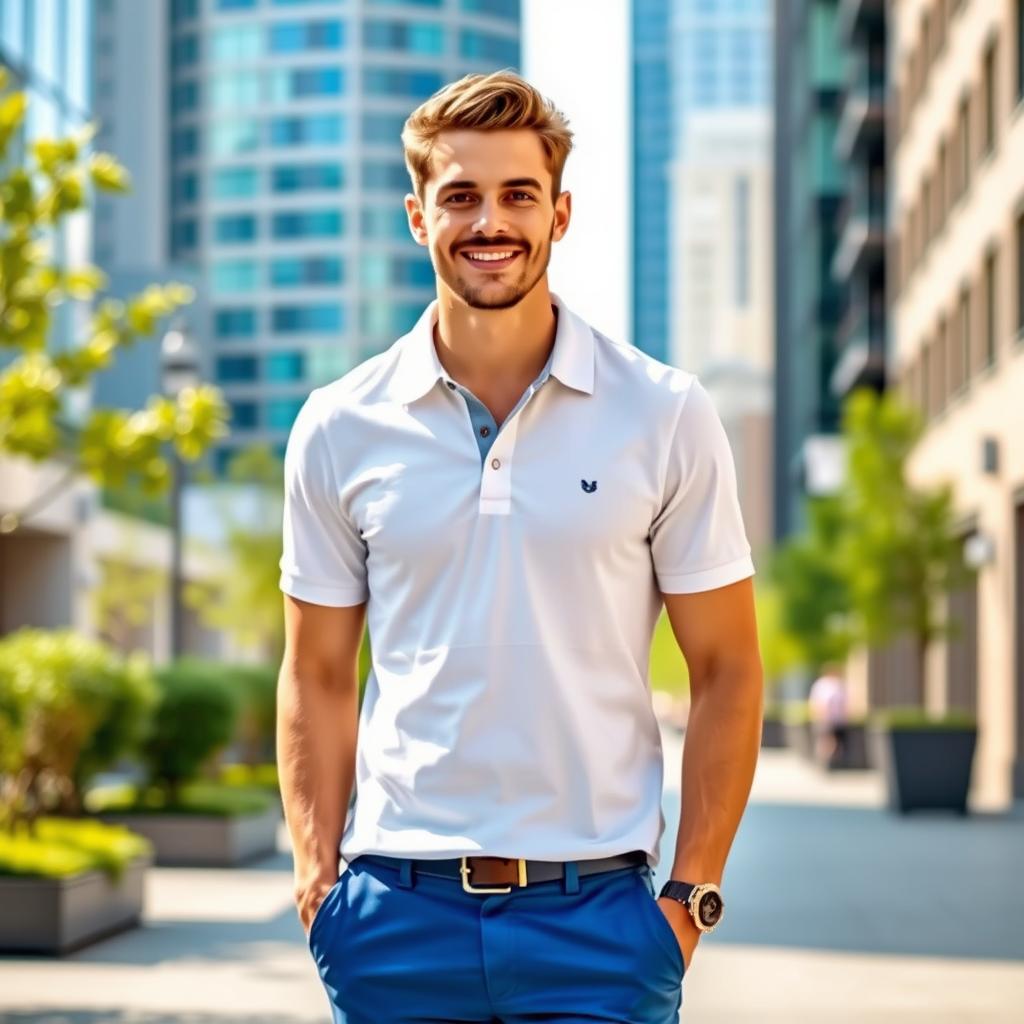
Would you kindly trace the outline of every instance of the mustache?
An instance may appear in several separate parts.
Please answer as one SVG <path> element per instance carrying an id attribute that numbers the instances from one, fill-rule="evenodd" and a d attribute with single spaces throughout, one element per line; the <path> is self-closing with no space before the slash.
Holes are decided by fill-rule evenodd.
<path id="1" fill-rule="evenodd" d="M 475 242 L 460 247 L 455 251 L 460 252 L 467 250 L 484 250 L 491 249 L 497 251 L 505 251 L 509 250 L 526 251 L 526 245 L 505 242 L 501 243 Z"/>

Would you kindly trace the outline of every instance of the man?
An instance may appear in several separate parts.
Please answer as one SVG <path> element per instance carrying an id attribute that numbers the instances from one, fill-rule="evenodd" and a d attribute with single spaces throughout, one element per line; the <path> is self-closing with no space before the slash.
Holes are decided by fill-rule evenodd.
<path id="1" fill-rule="evenodd" d="M 287 444 L 282 571 L 287 637 L 278 693 L 278 755 L 286 818 L 294 845 L 296 905 L 336 1019 L 353 1024 L 423 1021 L 673 1021 L 698 937 L 721 917 L 723 867 L 749 794 L 761 735 L 762 681 L 752 596 L 753 567 L 736 496 L 735 471 L 723 428 L 699 380 L 595 331 L 547 287 L 551 248 L 568 230 L 572 200 L 560 183 L 572 136 L 562 115 L 515 73 L 468 76 L 442 90 L 410 115 L 402 136 L 414 191 L 405 198 L 410 232 L 431 255 L 438 292 L 413 329 L 385 351 L 309 395 Z M 651 877 L 665 823 L 661 810 L 663 759 L 647 678 L 649 647 L 663 600 L 690 671 L 692 704 L 685 747 L 681 820 L 667 894 L 655 897 Z M 360 712 L 356 664 L 366 612 L 373 662 Z"/>

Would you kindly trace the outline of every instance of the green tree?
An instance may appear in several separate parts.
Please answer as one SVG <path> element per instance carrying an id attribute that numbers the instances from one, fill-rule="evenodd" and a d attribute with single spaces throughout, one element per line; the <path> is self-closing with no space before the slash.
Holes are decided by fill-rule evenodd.
<path id="1" fill-rule="evenodd" d="M 973 573 L 965 566 L 954 519 L 952 488 L 947 482 L 928 489 L 912 486 L 907 479 L 906 463 L 924 427 L 919 413 L 893 392 L 880 396 L 869 389 L 857 389 L 844 404 L 842 429 L 847 442 L 847 473 L 839 497 L 843 527 L 838 536 L 837 555 L 847 585 L 857 639 L 870 646 L 879 646 L 906 632 L 915 638 L 917 703 L 923 704 L 927 647 L 933 640 L 953 631 L 940 614 L 941 597 L 968 582 Z"/>
<path id="2" fill-rule="evenodd" d="M 62 404 L 71 392 L 87 387 L 95 373 L 110 364 L 117 349 L 154 334 L 161 320 L 193 300 L 192 289 L 180 284 L 152 285 L 126 302 L 108 297 L 96 303 L 96 294 L 108 286 L 106 276 L 95 266 L 66 267 L 53 260 L 49 243 L 65 218 L 86 208 L 95 190 L 120 194 L 131 190 L 128 175 L 111 154 L 85 152 L 97 128 L 92 122 L 69 138 L 32 140 L 24 165 L 11 162 L 11 143 L 21 132 L 28 103 L 25 92 L 8 90 L 9 75 L 0 67 L 0 348 L 13 351 L 16 357 L 0 373 L 0 452 L 41 461 L 59 455 L 68 467 L 56 485 L 25 508 L 6 514 L 0 522 L 0 532 L 10 532 L 82 472 L 102 486 L 138 483 L 145 494 L 162 494 L 170 481 L 170 468 L 162 447 L 171 443 L 184 460 L 196 460 L 215 439 L 226 433 L 227 408 L 217 388 L 205 385 L 184 390 L 175 400 L 153 395 L 141 410 L 92 409 L 80 423 L 68 421 Z M 54 352 L 49 342 L 54 308 L 70 301 L 90 302 L 91 316 L 86 337 L 77 344 Z"/>
<path id="3" fill-rule="evenodd" d="M 795 660 L 814 672 L 826 662 L 845 660 L 853 641 L 849 626 L 850 596 L 843 565 L 838 556 L 838 546 L 846 528 L 843 505 L 836 497 L 808 497 L 806 506 L 807 528 L 779 545 L 769 559 L 768 576 L 777 598 L 776 623 L 786 641 L 785 667 L 792 667 Z"/>

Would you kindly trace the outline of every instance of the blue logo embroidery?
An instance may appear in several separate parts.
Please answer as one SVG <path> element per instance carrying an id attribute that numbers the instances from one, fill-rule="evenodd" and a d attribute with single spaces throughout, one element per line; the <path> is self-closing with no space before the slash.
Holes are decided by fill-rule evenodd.
<path id="1" fill-rule="evenodd" d="M 585 479 L 581 479 L 581 485 L 584 492 L 589 493 L 595 492 L 597 488 L 597 481 L 595 480 L 589 483 Z"/>

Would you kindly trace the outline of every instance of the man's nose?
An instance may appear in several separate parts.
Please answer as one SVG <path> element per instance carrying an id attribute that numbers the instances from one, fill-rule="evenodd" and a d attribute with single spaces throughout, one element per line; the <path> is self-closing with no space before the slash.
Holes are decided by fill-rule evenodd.
<path id="1" fill-rule="evenodd" d="M 503 213 L 497 200 L 484 199 L 473 225 L 474 230 L 487 229 L 496 230 L 506 226 Z"/>

